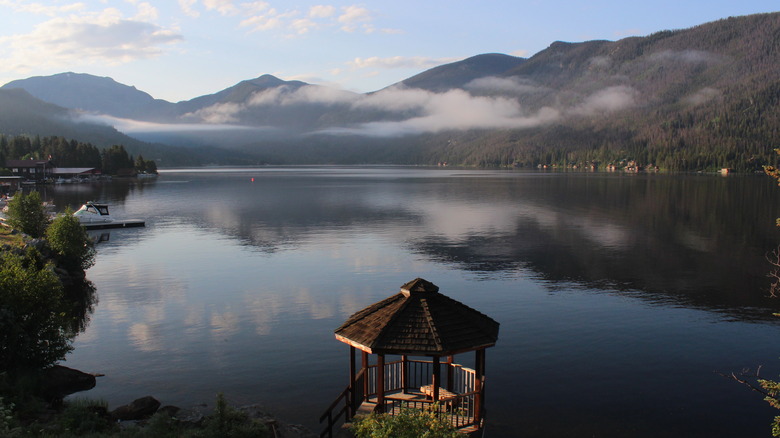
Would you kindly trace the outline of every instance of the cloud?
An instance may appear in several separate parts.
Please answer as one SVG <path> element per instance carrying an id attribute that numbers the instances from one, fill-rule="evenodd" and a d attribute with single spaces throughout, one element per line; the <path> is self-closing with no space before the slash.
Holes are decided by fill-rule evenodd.
<path id="1" fill-rule="evenodd" d="M 84 15 L 54 18 L 37 25 L 31 33 L 4 37 L 0 37 L 0 70 L 25 72 L 35 68 L 68 66 L 75 62 L 119 64 L 139 59 L 152 58 L 164 53 L 164 47 L 182 41 L 183 37 L 174 30 L 163 28 L 154 24 L 133 19 L 124 19 L 118 10 L 110 8 L 97 13 L 89 13 Z M 152 14 L 152 10 L 145 6 L 140 10 L 147 14 Z"/>
<path id="2" fill-rule="evenodd" d="M 421 89 L 391 88 L 369 95 L 365 95 L 353 104 L 353 109 L 373 109 L 418 114 L 404 120 L 365 123 L 354 127 L 344 127 L 327 129 L 318 132 L 339 135 L 360 135 L 386 137 L 440 132 L 450 130 L 489 129 L 515 129 L 532 127 L 556 121 L 560 116 L 559 111 L 551 108 L 544 108 L 532 115 L 525 115 L 517 100 L 503 97 L 489 97 L 473 96 L 464 90 L 453 90 L 443 93 L 435 93 Z"/>
<path id="3" fill-rule="evenodd" d="M 329 5 L 315 5 L 310 8 L 309 13 L 309 17 L 320 18 L 328 18 L 332 16 L 336 13 L 336 7 Z"/>
<path id="4" fill-rule="evenodd" d="M 567 117 L 610 113 L 633 107 L 637 104 L 639 93 L 631 87 L 617 86 L 602 89 L 585 98 L 580 104 L 566 108 L 544 107 L 532 113 L 527 112 L 515 97 L 504 95 L 484 96 L 474 95 L 465 90 L 456 89 L 441 93 L 437 93 L 417 88 L 393 87 L 369 94 L 360 94 L 329 87 L 307 85 L 298 88 L 283 86 L 256 92 L 244 103 L 224 103 L 210 106 L 188 115 L 190 119 L 206 123 L 238 123 L 242 111 L 261 106 L 275 107 L 314 104 L 334 106 L 338 105 L 358 113 L 377 112 L 395 120 L 369 122 L 355 125 L 326 128 L 314 133 L 336 135 L 356 135 L 386 137 L 476 129 L 524 129 L 561 121 Z M 474 81 L 475 87 L 509 88 L 516 92 L 537 92 L 549 90 L 518 79 L 486 78 L 481 81 Z"/>
<path id="5" fill-rule="evenodd" d="M 485 93 L 500 93 L 518 95 L 524 95 L 550 91 L 549 89 L 536 84 L 532 81 L 516 77 L 509 77 L 505 78 L 497 77 L 483 77 L 471 81 L 463 87 L 470 91 Z"/>
<path id="6" fill-rule="evenodd" d="M 459 58 L 441 58 L 415 57 L 394 56 L 384 58 L 376 57 L 362 58 L 358 57 L 346 63 L 354 69 L 379 68 L 387 69 L 400 68 L 413 68 L 417 69 L 421 68 L 426 69 L 453 62 L 461 59 Z"/>
<path id="7" fill-rule="evenodd" d="M 510 55 L 518 57 L 527 57 L 529 53 L 529 51 L 524 49 L 518 49 L 520 50 L 516 50 L 510 53 Z"/>
<path id="8" fill-rule="evenodd" d="M 346 32 L 352 33 L 361 28 L 367 33 L 373 33 L 372 18 L 369 10 L 363 7 L 352 5 L 350 6 L 342 7 L 342 13 L 338 18 L 338 22 L 341 23 L 341 29 Z"/>
<path id="9" fill-rule="evenodd" d="M 138 9 L 137 14 L 133 18 L 133 20 L 142 21 L 154 21 L 158 19 L 159 13 L 157 9 L 148 2 L 141 2 L 136 5 Z"/>
<path id="10" fill-rule="evenodd" d="M 279 15 L 275 9 L 269 9 L 266 13 L 258 14 L 252 16 L 241 21 L 239 25 L 241 27 L 250 27 L 250 32 L 261 31 L 265 31 L 280 28 L 285 25 L 284 21 L 285 15 Z"/>
<path id="11" fill-rule="evenodd" d="M 335 88 L 310 85 L 305 85 L 293 91 L 288 87 L 278 87 L 266 90 L 255 94 L 248 102 L 250 106 L 273 105 L 314 104 L 325 104 L 329 105 L 344 104 L 351 104 L 361 99 L 361 95 L 351 92 Z"/>
<path id="12" fill-rule="evenodd" d="M 639 92 L 633 88 L 628 86 L 612 86 L 599 91 L 589 96 L 580 104 L 569 110 L 571 114 L 583 116 L 608 113 L 617 111 L 633 107 L 637 104 L 637 100 L 639 96 Z"/>
<path id="13" fill-rule="evenodd" d="M 685 50 L 681 51 L 667 50 L 666 50 L 650 54 L 649 59 L 653 61 L 674 62 L 681 62 L 697 64 L 700 63 L 716 63 L 720 62 L 720 56 L 714 53 L 698 50 Z"/>
<path id="14" fill-rule="evenodd" d="M 86 5 L 84 3 L 80 2 L 71 3 L 63 5 L 46 5 L 39 3 L 32 3 L 25 1 L 18 0 L 14 1 L 8 0 L 0 0 L 0 6 L 10 7 L 15 12 L 31 13 L 33 14 L 51 16 L 56 16 L 62 13 L 72 13 L 86 9 Z"/>
<path id="15" fill-rule="evenodd" d="M 186 131 L 193 132 L 204 132 L 230 130 L 248 130 L 269 131 L 275 129 L 268 127 L 251 127 L 222 123 L 162 123 L 148 122 L 103 115 L 99 115 L 83 113 L 76 116 L 75 120 L 84 122 L 95 123 L 111 126 L 120 131 L 127 134 L 144 133 L 173 133 Z"/>
<path id="16" fill-rule="evenodd" d="M 238 7 L 234 5 L 232 0 L 202 0 L 202 3 L 206 10 L 215 10 L 222 15 L 229 16 L 238 14 L 240 11 Z"/>
<path id="17" fill-rule="evenodd" d="M 608 68 L 612 65 L 612 61 L 610 57 L 606 56 L 596 56 L 589 59 L 588 63 L 591 68 L 604 69 Z"/>
<path id="18" fill-rule="evenodd" d="M 686 96 L 682 99 L 683 103 L 690 105 L 695 106 L 701 105 L 721 96 L 722 95 L 721 91 L 710 87 L 706 87 L 701 89 L 690 95 Z"/>
<path id="19" fill-rule="evenodd" d="M 197 18 L 200 16 L 200 12 L 196 11 L 193 7 L 197 2 L 197 0 L 178 0 L 179 5 L 184 14 L 193 18 Z"/>
<path id="20" fill-rule="evenodd" d="M 264 106 L 288 106 L 298 104 L 318 104 L 331 105 L 344 104 L 349 105 L 355 102 L 361 95 L 335 88 L 310 85 L 306 85 L 296 89 L 286 86 L 281 86 L 267 89 L 255 93 L 244 102 L 229 102 L 215 104 L 184 115 L 183 120 L 195 120 L 207 124 L 229 124 L 239 122 L 241 113 L 249 108 Z"/>

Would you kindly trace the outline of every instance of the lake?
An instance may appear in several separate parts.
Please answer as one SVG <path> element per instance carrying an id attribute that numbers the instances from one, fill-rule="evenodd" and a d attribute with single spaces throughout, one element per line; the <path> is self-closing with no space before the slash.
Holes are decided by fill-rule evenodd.
<path id="1" fill-rule="evenodd" d="M 101 374 L 96 389 L 76 395 L 106 399 L 112 408 L 146 395 L 185 408 L 212 402 L 219 391 L 233 404 L 262 404 L 287 422 L 303 424 L 319 432 L 318 417 L 347 384 L 349 348 L 334 338 L 333 331 L 354 312 L 398 292 L 401 285 L 419 276 L 439 285 L 441 292 L 492 317 L 501 324 L 498 345 L 487 350 L 487 436 L 562 437 L 653 437 L 770 436 L 770 421 L 778 413 L 747 388 L 717 374 L 757 369 L 768 379 L 780 376 L 780 318 L 780 299 L 769 299 L 766 254 L 780 243 L 774 219 L 780 215 L 780 190 L 770 178 L 758 175 L 740 176 L 546 172 L 389 167 L 266 167 L 254 169 L 164 170 L 157 179 L 46 187 L 43 195 L 62 209 L 90 200 L 110 203 L 113 217 L 146 219 L 146 227 L 97 233 L 97 263 L 86 273 L 97 289 L 97 305 L 64 365 Z M 472 354 L 455 357 L 468 366 Z"/>

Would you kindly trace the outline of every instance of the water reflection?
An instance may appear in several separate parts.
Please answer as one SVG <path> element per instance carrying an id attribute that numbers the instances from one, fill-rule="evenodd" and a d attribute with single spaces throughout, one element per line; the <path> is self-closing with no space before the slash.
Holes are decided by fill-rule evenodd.
<path id="1" fill-rule="evenodd" d="M 768 178 L 721 178 L 657 175 L 580 175 L 417 169 L 268 169 L 258 171 L 170 173 L 141 188 L 104 189 L 114 212 L 148 221 L 146 229 L 114 230 L 98 246 L 98 262 L 87 274 L 100 291 L 101 303 L 68 362 L 76 368 L 107 374 L 90 396 L 124 404 L 146 393 L 182 406 L 211 400 L 217 391 L 240 403 L 266 402 L 282 417 L 314 427 L 321 411 L 345 385 L 346 352 L 334 341 L 332 331 L 355 311 L 397 292 L 397 286 L 417 276 L 434 279 L 448 295 L 495 317 L 502 325 L 502 337 L 489 359 L 493 383 L 489 395 L 491 435 L 512 437 L 519 429 L 531 436 L 625 435 L 642 428 L 648 436 L 687 436 L 692 417 L 713 419 L 694 423 L 706 434 L 745 436 L 745 431 L 763 430 L 763 402 L 719 380 L 711 370 L 738 370 L 775 357 L 776 321 L 770 315 L 776 302 L 765 298 L 765 252 L 775 246 L 778 190 Z"/>
<path id="2" fill-rule="evenodd" d="M 94 312 L 98 299 L 95 287 L 91 281 L 84 279 L 80 279 L 66 285 L 64 289 L 64 298 L 69 303 L 70 307 L 71 326 L 69 328 L 71 333 L 76 334 L 84 332 L 89 324 L 90 318 Z"/>
<path id="3" fill-rule="evenodd" d="M 765 252 L 773 248 L 776 238 L 774 219 L 777 215 L 776 188 L 769 179 L 758 177 L 725 178 L 659 175 L 559 174 L 534 174 L 392 169 L 268 169 L 218 173 L 164 173 L 158 181 L 139 184 L 120 182 L 93 187 L 90 196 L 119 202 L 126 214 L 145 218 L 151 226 L 182 223 L 235 238 L 252 249 L 270 254 L 322 243 L 343 233 L 405 243 L 413 253 L 480 274 L 484 278 L 510 276 L 528 270 L 552 284 L 569 281 L 590 288 L 606 288 L 645 293 L 648 299 L 737 312 L 757 316 L 746 308 L 766 308 Z M 354 258 L 354 270 L 386 269 L 378 253 L 369 251 Z M 82 203 L 84 194 L 57 187 L 52 195 L 65 204 Z M 133 277 L 128 298 L 134 302 L 144 298 L 132 294 Z M 175 248 L 177 257 L 188 248 Z"/>

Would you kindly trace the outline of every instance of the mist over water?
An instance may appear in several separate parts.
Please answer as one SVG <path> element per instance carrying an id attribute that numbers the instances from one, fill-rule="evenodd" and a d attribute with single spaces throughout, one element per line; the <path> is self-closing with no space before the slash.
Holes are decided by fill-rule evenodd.
<path id="1" fill-rule="evenodd" d="M 317 418 L 347 384 L 348 347 L 334 339 L 333 330 L 353 313 L 396 292 L 403 283 L 420 276 L 438 285 L 443 293 L 489 315 L 501 324 L 498 344 L 487 351 L 487 429 L 489 436 L 767 436 L 774 411 L 756 394 L 715 374 L 763 366 L 761 374 L 770 379 L 779 375 L 777 301 L 768 298 L 765 254 L 779 244 L 773 219 L 780 216 L 777 187 L 765 176 L 740 176 L 583 174 L 387 167 L 273 167 L 163 172 L 157 180 L 49 187 L 43 195 L 62 208 L 90 200 L 109 202 L 115 217 L 146 219 L 146 228 L 104 232 L 95 266 L 87 272 L 98 294 L 91 319 L 64 365 L 103 374 L 94 390 L 76 395 L 105 398 L 113 408 L 147 394 L 182 408 L 212 402 L 219 391 L 235 404 L 261 403 L 285 420 L 318 429 Z M 455 361 L 469 365 L 472 355 L 461 355 Z"/>

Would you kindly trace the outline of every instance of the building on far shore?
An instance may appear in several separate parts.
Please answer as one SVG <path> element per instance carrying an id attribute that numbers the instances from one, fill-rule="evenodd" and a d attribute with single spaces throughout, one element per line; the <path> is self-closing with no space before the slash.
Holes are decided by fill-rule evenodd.
<path id="1" fill-rule="evenodd" d="M 95 168 L 57 167 L 52 170 L 51 177 L 54 178 L 55 182 L 73 182 L 90 181 L 96 179 L 101 176 L 101 171 Z"/>
<path id="2" fill-rule="evenodd" d="M 50 160 L 34 160 L 6 160 L 6 168 L 10 169 L 14 176 L 21 177 L 29 181 L 41 182 L 51 177 L 51 173 L 55 166 Z"/>
<path id="3" fill-rule="evenodd" d="M 9 196 L 15 193 L 19 188 L 23 179 L 22 177 L 18 176 L 0 176 L 0 197 Z"/>

